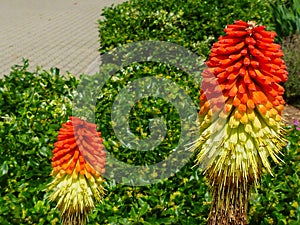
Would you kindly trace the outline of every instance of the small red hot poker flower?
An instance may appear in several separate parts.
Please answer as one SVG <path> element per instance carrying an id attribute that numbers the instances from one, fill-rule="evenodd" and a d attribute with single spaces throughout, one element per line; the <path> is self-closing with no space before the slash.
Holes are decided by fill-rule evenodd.
<path id="1" fill-rule="evenodd" d="M 101 201 L 104 191 L 102 184 L 104 180 L 102 174 L 104 173 L 106 156 L 102 142 L 102 138 L 100 138 L 100 132 L 96 132 L 96 124 L 89 123 L 76 117 L 70 117 L 69 121 L 63 124 L 59 131 L 58 137 L 58 141 L 54 144 L 55 148 L 53 151 L 52 166 L 53 167 L 51 175 L 55 178 L 49 185 L 49 191 L 51 190 L 49 197 L 50 201 L 57 201 L 57 208 L 61 211 L 62 221 L 64 225 L 81 225 L 85 224 L 88 213 L 95 207 L 95 201 Z"/>
<path id="2" fill-rule="evenodd" d="M 211 185 L 213 197 L 212 207 L 207 224 L 247 224 L 247 204 L 251 185 L 259 183 L 264 168 L 271 173 L 271 166 L 267 158 L 271 157 L 276 163 L 280 161 L 278 155 L 285 144 L 281 119 L 281 115 L 284 105 L 283 95 L 284 89 L 279 83 L 286 81 L 287 77 L 286 65 L 282 59 L 283 53 L 279 44 L 274 43 L 276 32 L 266 31 L 264 26 L 259 26 L 254 22 L 235 21 L 235 24 L 228 25 L 225 29 L 226 35 L 219 38 L 218 42 L 213 45 L 209 58 L 206 63 L 208 68 L 203 73 L 203 81 L 200 99 L 201 136 L 194 146 L 196 157 L 196 163 L 202 167 Z M 215 94 L 217 89 L 221 90 L 219 95 Z M 217 88 L 214 84 L 216 80 L 219 85 Z"/>

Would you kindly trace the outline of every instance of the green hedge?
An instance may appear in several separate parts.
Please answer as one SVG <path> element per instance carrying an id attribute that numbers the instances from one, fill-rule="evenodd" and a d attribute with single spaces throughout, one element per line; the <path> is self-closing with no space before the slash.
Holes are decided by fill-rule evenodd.
<path id="1" fill-rule="evenodd" d="M 284 83 L 285 93 L 285 98 L 289 104 L 296 106 L 300 109 L 300 53 L 300 33 L 298 34 L 294 34 L 293 36 L 283 39 L 282 44 L 282 48 L 285 55 L 284 54 L 284 59 L 286 63 L 287 67 L 288 75 L 288 80 Z"/>
<path id="2" fill-rule="evenodd" d="M 27 71 L 29 61 L 25 61 L 23 66 L 15 66 L 9 75 L 0 80 L 0 183 L 1 187 L 0 192 L 0 224 L 6 225 L 13 224 L 49 224 L 53 221 L 58 221 L 58 215 L 54 208 L 55 205 L 51 205 L 45 199 L 45 193 L 46 185 L 50 182 L 51 160 L 53 144 L 56 140 L 57 132 L 61 125 L 68 117 L 71 113 L 72 91 L 76 86 L 78 82 L 73 76 L 61 76 L 58 69 L 52 69 L 48 71 L 39 70 L 32 72 Z"/>
<path id="3" fill-rule="evenodd" d="M 300 32 L 300 4 L 299 0 L 273 0 L 275 1 L 270 1 L 270 8 L 273 15 L 271 19 L 272 23 L 276 26 L 274 28 L 278 36 L 278 40 L 282 42 L 285 38 L 292 36 L 295 34 Z"/>
<path id="4" fill-rule="evenodd" d="M 200 55 L 201 57 L 206 58 L 212 43 L 216 41 L 219 36 L 223 34 L 223 30 L 227 24 L 231 24 L 236 20 L 242 20 L 246 21 L 253 20 L 265 25 L 269 28 L 273 27 L 270 21 L 272 16 L 269 12 L 270 8 L 266 1 L 254 0 L 236 0 L 220 1 L 214 0 L 210 1 L 188 0 L 173 0 L 169 1 L 157 0 L 130 0 L 114 7 L 107 7 L 102 14 L 105 20 L 99 20 L 100 41 L 101 45 L 100 52 L 103 53 L 115 47 L 126 43 L 144 40 L 154 40 L 169 41 L 183 46 Z"/>
<path id="5" fill-rule="evenodd" d="M 260 186 L 256 192 L 253 192 L 250 203 L 249 216 L 251 225 L 258 224 L 263 225 L 267 224 L 286 225 L 284 224 L 292 225 L 296 225 L 300 223 L 300 165 L 299 161 L 300 157 L 300 130 L 296 130 L 296 126 L 287 128 L 288 131 L 286 135 L 288 142 L 287 146 L 283 151 L 283 156 L 281 157 L 284 161 L 284 164 L 280 165 L 272 165 L 274 177 L 269 174 L 264 175 Z"/>

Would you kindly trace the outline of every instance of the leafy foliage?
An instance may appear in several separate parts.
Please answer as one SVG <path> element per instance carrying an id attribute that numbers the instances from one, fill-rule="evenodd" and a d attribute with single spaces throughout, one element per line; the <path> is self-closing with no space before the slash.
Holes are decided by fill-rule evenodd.
<path id="1" fill-rule="evenodd" d="M 171 103 L 161 98 L 151 97 L 143 98 L 136 102 L 130 112 L 129 116 L 130 120 L 129 124 L 130 128 L 137 138 L 143 139 L 150 135 L 149 124 L 149 120 L 156 118 L 163 118 L 168 128 L 167 134 L 162 143 L 152 151 L 135 151 L 122 147 L 121 143 L 115 135 L 111 123 L 111 114 L 112 106 L 118 94 L 126 85 L 130 85 L 136 79 L 144 77 L 152 77 L 159 78 L 164 77 L 173 81 L 183 89 L 193 101 L 196 108 L 199 99 L 199 87 L 196 82 L 192 80 L 188 74 L 174 67 L 159 63 L 152 63 L 152 67 L 149 67 L 149 63 L 134 63 L 113 75 L 102 89 L 100 93 L 97 103 L 96 117 L 98 126 L 106 140 L 106 146 L 107 150 L 113 152 L 122 161 L 136 165 L 151 164 L 159 162 L 167 157 L 170 152 L 177 146 L 181 130 L 180 118 L 176 109 Z M 121 110 L 119 117 L 123 117 L 126 112 Z M 156 85 L 153 81 L 150 85 Z"/>
<path id="2" fill-rule="evenodd" d="M 178 173 L 174 176 L 162 182 L 148 186 L 139 187 L 135 187 L 119 185 L 114 186 L 111 183 L 108 194 L 101 205 L 98 206 L 95 212 L 91 217 L 100 224 L 158 224 L 206 224 L 206 219 L 208 215 L 209 207 L 209 197 L 207 188 L 202 177 L 197 169 L 190 169 L 193 164 L 189 163 Z M 89 224 L 95 224 L 92 220 Z"/>
<path id="3" fill-rule="evenodd" d="M 286 101 L 290 104 L 300 107 L 299 97 L 300 97 L 299 91 L 300 89 L 300 76 L 299 78 L 300 70 L 299 56 L 300 52 L 299 48 L 300 40 L 299 42 L 300 22 L 300 4 L 299 0 L 276 0 L 274 1 L 270 1 L 270 8 L 272 16 L 271 21 L 277 34 L 277 39 L 281 44 L 285 55 L 284 59 L 287 65 L 287 69 L 289 73 L 288 81 L 283 84 L 285 88 L 285 95 Z"/>
<path id="4" fill-rule="evenodd" d="M 31 224 L 39 222 L 39 224 L 50 224 L 51 221 L 58 221 L 57 214 L 45 199 L 45 189 L 50 177 L 49 176 L 51 169 L 51 152 L 53 148 L 53 144 L 56 139 L 57 132 L 60 126 L 71 112 L 72 89 L 75 88 L 78 82 L 73 76 L 69 75 L 64 77 L 60 76 L 58 69 L 51 69 L 49 72 L 38 69 L 34 72 L 27 71 L 29 61 L 25 61 L 23 66 L 14 66 L 9 76 L 5 76 L 5 80 L 0 80 L 0 181 L 1 185 L 0 196 L 0 224 Z"/>
<path id="5" fill-rule="evenodd" d="M 300 166 L 299 162 L 300 158 L 300 132 L 295 126 L 289 128 L 288 132 L 286 136 L 288 143 L 287 147 L 283 150 L 284 158 L 284 165 L 273 165 L 273 169 L 274 177 L 267 173 L 263 178 L 257 193 L 253 194 L 249 212 L 250 220 L 250 224 L 274 224 L 282 225 L 286 224 L 293 225 L 299 224 L 300 220 L 300 178 Z"/>
<path id="6" fill-rule="evenodd" d="M 179 0 L 166 1 L 158 0 L 132 0 L 113 7 L 106 8 L 102 14 L 106 18 L 103 21 L 99 20 L 100 41 L 101 45 L 100 52 L 102 53 L 122 44 L 144 40 L 152 40 L 169 41 L 185 47 L 198 54 L 203 58 L 207 57 L 211 45 L 223 32 L 224 27 L 228 24 L 230 24 L 235 20 L 254 20 L 258 23 L 269 25 L 271 16 L 268 12 L 269 8 L 267 2 L 256 0 L 245 0 L 241 1 L 237 0 L 223 1 L 219 1 L 215 0 L 211 1 Z"/>
<path id="7" fill-rule="evenodd" d="M 71 112 L 71 101 L 78 82 L 73 76 L 69 75 L 60 77 L 58 69 L 53 69 L 49 72 L 38 70 L 34 72 L 27 71 L 28 64 L 27 60 L 24 65 L 14 67 L 10 75 L 5 77 L 5 80 L 0 80 L 1 112 L 1 131 L 0 135 L 1 143 L 1 162 L 0 171 L 1 193 L 0 197 L 1 207 L 0 220 L 1 224 L 54 224 L 59 223 L 59 216 L 53 205 L 49 205 L 45 191 L 47 185 L 50 181 L 49 174 L 51 170 L 51 151 L 57 136 L 57 132 L 62 123 L 66 121 Z M 102 204 L 98 206 L 94 213 L 90 218 L 90 224 L 160 224 L 193 223 L 198 224 L 205 220 L 209 205 L 207 204 L 208 196 L 205 184 L 197 169 L 190 170 L 192 164 L 188 163 L 180 173 L 166 181 L 152 186 L 144 187 L 131 187 L 107 183 L 107 195 Z M 104 119 L 99 115 L 104 123 L 101 128 L 104 132 L 109 132 L 104 126 L 109 124 L 110 118 Z M 106 143 L 109 150 L 110 135 L 106 134 Z M 103 89 L 109 94 L 118 91 L 113 89 Z M 119 156 L 125 159 L 128 151 Z M 192 208 L 202 208 L 202 210 L 196 210 L 192 212 Z M 141 157 L 136 157 L 132 160 L 142 160 Z M 184 217 L 189 214 L 196 214 L 192 217 Z M 155 104 L 151 101 L 143 104 Z M 193 189 L 196 185 L 200 189 Z M 146 161 L 152 160 L 146 157 Z M 163 102 L 159 101 L 156 105 Z"/>
<path id="8" fill-rule="evenodd" d="M 289 74 L 287 82 L 284 83 L 286 100 L 290 104 L 300 107 L 300 91 L 299 93 L 300 87 L 300 34 L 294 34 L 293 36 L 285 38 L 282 42 L 282 48 L 284 52 L 284 59 L 286 63 L 288 72 Z"/>
<path id="9" fill-rule="evenodd" d="M 300 4 L 299 0 L 276 0 L 274 1 L 270 1 L 270 8 L 273 16 L 271 20 L 275 25 L 275 27 L 274 27 L 280 41 L 289 36 L 291 36 L 298 32 L 300 32 Z"/>

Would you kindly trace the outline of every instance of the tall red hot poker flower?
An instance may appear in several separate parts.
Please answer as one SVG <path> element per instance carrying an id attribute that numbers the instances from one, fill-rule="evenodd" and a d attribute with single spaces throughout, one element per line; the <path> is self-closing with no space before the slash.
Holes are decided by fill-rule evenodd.
<path id="1" fill-rule="evenodd" d="M 96 132 L 96 124 L 89 123 L 76 117 L 70 117 L 70 121 L 63 124 L 59 131 L 58 137 L 58 141 L 54 144 L 55 148 L 53 151 L 52 166 L 53 169 L 51 175 L 55 178 L 49 185 L 50 194 L 49 199 L 57 202 L 57 207 L 61 212 L 63 224 L 74 225 L 81 225 L 85 224 L 87 215 L 95 207 L 95 201 L 101 201 L 101 199 L 104 194 L 104 190 L 102 186 L 103 181 L 102 174 L 104 173 L 105 167 L 106 154 L 100 136 L 100 132 Z"/>
<path id="2" fill-rule="evenodd" d="M 280 161 L 278 155 L 285 143 L 282 126 L 281 115 L 284 105 L 283 95 L 284 89 L 278 84 L 287 80 L 286 65 L 282 59 L 283 53 L 279 45 L 274 43 L 275 32 L 266 31 L 264 26 L 259 26 L 254 22 L 235 21 L 235 24 L 228 25 L 225 29 L 226 35 L 219 38 L 218 42 L 213 45 L 207 64 L 207 68 L 203 73 L 203 83 L 201 92 L 200 103 L 201 136 L 194 146 L 197 159 L 196 163 L 202 167 L 211 184 L 213 199 L 209 220 L 209 224 L 247 224 L 247 205 L 250 188 L 253 183 L 257 185 L 264 169 L 271 173 L 271 168 L 268 158 L 271 157 L 276 163 Z M 215 93 L 217 89 L 221 89 L 222 96 Z M 212 86 L 215 80 L 219 83 L 219 87 Z"/>

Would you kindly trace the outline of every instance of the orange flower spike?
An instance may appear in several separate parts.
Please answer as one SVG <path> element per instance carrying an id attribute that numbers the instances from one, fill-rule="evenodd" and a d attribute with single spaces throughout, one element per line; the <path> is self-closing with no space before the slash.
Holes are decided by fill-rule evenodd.
<path id="1" fill-rule="evenodd" d="M 219 38 L 217 43 L 213 44 L 209 58 L 206 64 L 208 68 L 203 73 L 203 81 L 200 99 L 200 108 L 201 136 L 193 147 L 196 153 L 196 164 L 205 165 L 204 170 L 212 185 L 213 195 L 212 210 L 207 224 L 236 224 L 232 221 L 228 221 L 234 216 L 241 216 L 233 220 L 246 225 L 247 202 L 251 184 L 257 185 L 264 169 L 271 172 L 268 156 L 275 160 L 285 144 L 281 119 L 281 115 L 284 105 L 283 95 L 284 89 L 279 83 L 286 81 L 287 77 L 286 65 L 282 59 L 283 53 L 279 44 L 274 43 L 275 32 L 266 31 L 264 26 L 259 26 L 253 21 L 246 22 L 238 20 L 224 28 L 226 35 Z M 211 94 L 218 88 L 212 85 L 214 76 L 224 96 L 221 96 Z M 222 97 L 226 104 L 218 110 L 213 111 L 215 102 Z M 207 71 L 212 71 L 211 76 Z"/>
<path id="2" fill-rule="evenodd" d="M 101 133 L 96 131 L 96 125 L 87 122 L 76 117 L 70 117 L 70 121 L 64 123 L 59 131 L 58 137 L 58 141 L 54 144 L 55 148 L 53 151 L 52 165 L 53 169 L 51 175 L 55 178 L 49 185 L 49 191 L 51 190 L 49 197 L 50 201 L 57 201 L 57 208 L 61 211 L 62 221 L 64 225 L 74 224 L 83 225 L 85 224 L 87 215 L 95 206 L 95 201 L 101 201 L 101 199 L 104 194 L 104 188 L 101 186 L 104 180 L 101 175 L 104 171 L 105 166 L 106 156 L 100 135 Z M 93 164 L 90 164 L 87 160 L 86 155 L 90 155 L 93 160 Z M 87 144 L 85 140 L 89 140 L 89 144 Z M 97 155 L 102 157 L 98 159 Z"/>

